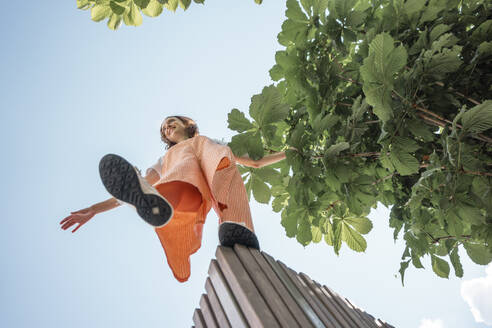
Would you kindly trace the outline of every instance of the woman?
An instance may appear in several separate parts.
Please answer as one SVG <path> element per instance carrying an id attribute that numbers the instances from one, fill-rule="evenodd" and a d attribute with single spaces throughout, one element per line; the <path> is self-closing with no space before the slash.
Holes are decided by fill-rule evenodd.
<path id="1" fill-rule="evenodd" d="M 201 247 L 202 229 L 208 212 L 212 206 L 220 219 L 219 238 L 221 245 L 230 246 L 236 243 L 259 249 L 259 245 L 254 230 L 246 191 L 240 174 L 235 164 L 258 168 L 275 163 L 285 158 L 284 152 L 268 155 L 259 160 L 253 160 L 246 156 L 236 157 L 228 146 L 217 143 L 206 137 L 199 135 L 198 126 L 192 119 L 182 116 L 169 116 L 161 125 L 161 139 L 167 146 L 168 151 L 151 167 L 147 170 L 145 178 L 141 177 L 139 170 L 120 156 L 112 154 L 105 155 L 101 160 L 99 167 L 101 178 L 106 188 L 114 197 L 81 210 L 72 213 L 61 221 L 61 228 L 65 230 L 78 223 L 73 233 L 98 213 L 106 211 L 125 203 L 135 207 L 139 215 L 154 228 L 164 249 L 169 264 L 177 281 L 184 282 L 189 278 L 190 272 L 189 256 Z"/>

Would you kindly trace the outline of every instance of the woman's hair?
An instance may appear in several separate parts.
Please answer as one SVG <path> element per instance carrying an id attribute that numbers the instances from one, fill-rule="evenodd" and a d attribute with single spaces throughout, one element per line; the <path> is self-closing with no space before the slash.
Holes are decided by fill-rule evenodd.
<path id="1" fill-rule="evenodd" d="M 164 122 L 161 125 L 160 133 L 161 137 L 161 139 L 166 145 L 166 149 L 168 149 L 176 144 L 176 143 L 171 141 L 165 137 L 165 134 L 163 129 L 163 125 L 166 120 L 171 117 L 173 117 L 179 119 L 185 126 L 185 133 L 189 139 L 199 134 L 199 131 L 198 126 L 194 120 L 188 117 L 175 115 L 173 115 L 165 118 Z"/>

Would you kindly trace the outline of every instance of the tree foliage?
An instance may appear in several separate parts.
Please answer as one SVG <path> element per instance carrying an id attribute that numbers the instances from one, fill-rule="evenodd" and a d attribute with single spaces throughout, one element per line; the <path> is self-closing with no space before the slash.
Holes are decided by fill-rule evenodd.
<path id="1" fill-rule="evenodd" d="M 107 19 L 107 25 L 110 29 L 115 30 L 120 26 L 122 21 L 127 25 L 134 26 L 138 26 L 142 24 L 142 14 L 151 17 L 156 17 L 160 15 L 164 9 L 175 12 L 179 6 L 184 10 L 188 9 L 192 2 L 191 0 L 76 0 L 78 9 L 86 10 L 90 10 L 92 20 L 98 22 Z M 194 3 L 203 4 L 205 0 L 193 0 Z M 256 4 L 261 4 L 263 0 L 255 0 Z"/>
<path id="2" fill-rule="evenodd" d="M 356 252 L 364 252 L 367 246 L 363 235 L 370 232 L 373 223 L 366 217 L 378 202 L 392 208 L 388 224 L 394 229 L 395 240 L 401 235 L 406 244 L 400 267 L 401 281 L 410 263 L 417 268 L 423 268 L 422 259 L 428 256 L 433 271 L 440 277 L 448 278 L 451 264 L 457 277 L 464 275 L 457 250 L 462 246 L 474 263 L 485 264 L 492 262 L 492 102 L 492 7 L 489 1 L 468 0 L 287 0 L 286 19 L 277 40 L 284 48 L 275 55 L 276 63 L 270 71 L 271 78 L 278 82 L 252 97 L 248 116 L 234 108 L 228 115 L 229 128 L 238 132 L 229 144 L 237 156 L 247 154 L 256 160 L 270 151 L 281 151 L 288 145 L 287 160 L 261 169 L 241 168 L 248 193 L 261 203 L 271 203 L 274 212 L 281 212 L 281 223 L 288 237 L 294 237 L 303 245 L 325 241 L 338 255 L 343 243 Z"/>

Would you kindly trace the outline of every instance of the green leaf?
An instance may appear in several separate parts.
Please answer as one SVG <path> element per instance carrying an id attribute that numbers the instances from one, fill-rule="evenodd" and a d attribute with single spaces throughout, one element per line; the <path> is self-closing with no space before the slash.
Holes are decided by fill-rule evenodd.
<path id="1" fill-rule="evenodd" d="M 357 2 L 357 0 L 335 0 L 335 6 L 337 17 L 342 18 L 343 18 L 347 17 L 350 11 L 354 6 Z"/>
<path id="2" fill-rule="evenodd" d="M 414 120 L 407 122 L 407 126 L 409 130 L 417 139 L 421 139 L 425 142 L 429 142 L 434 140 L 436 137 L 436 135 L 430 131 L 429 125 L 423 124 L 422 125 L 422 121 Z"/>
<path id="3" fill-rule="evenodd" d="M 138 26 L 142 24 L 142 18 L 139 7 L 133 3 L 131 4 L 130 10 L 123 15 L 123 21 L 124 21 L 126 25 Z"/>
<path id="4" fill-rule="evenodd" d="M 289 112 L 289 105 L 282 103 L 282 96 L 275 86 L 271 85 L 263 89 L 261 94 L 256 95 L 251 98 L 251 104 L 249 110 L 250 116 L 257 121 L 260 127 L 262 127 L 268 124 L 278 122 L 284 120 L 287 116 Z"/>
<path id="5" fill-rule="evenodd" d="M 345 150 L 349 148 L 350 147 L 349 143 L 345 142 L 342 142 L 332 145 L 326 150 L 325 155 L 326 158 L 330 158 L 333 157 L 338 156 L 340 152 Z"/>
<path id="6" fill-rule="evenodd" d="M 393 117 L 391 95 L 392 88 L 387 85 L 383 84 L 379 84 L 374 82 L 369 82 L 363 84 L 363 90 L 366 97 L 367 101 L 373 108 L 374 113 L 376 114 L 381 121 L 385 122 L 389 120 Z"/>
<path id="7" fill-rule="evenodd" d="M 262 180 L 272 185 L 281 183 L 281 176 L 279 172 L 271 167 L 265 166 L 267 167 L 257 168 L 259 169 L 254 169 L 254 174 Z"/>
<path id="8" fill-rule="evenodd" d="M 400 268 L 399 272 L 401 277 L 402 284 L 404 287 L 404 276 L 405 272 L 409 265 L 410 261 L 409 259 L 408 261 L 400 262 Z"/>
<path id="9" fill-rule="evenodd" d="M 183 10 L 187 10 L 191 3 L 191 0 L 179 0 L 179 4 L 180 6 Z"/>
<path id="10" fill-rule="evenodd" d="M 76 5 L 77 3 L 77 8 L 80 9 L 85 10 L 89 8 L 90 4 L 91 4 L 89 0 L 77 0 Z"/>
<path id="11" fill-rule="evenodd" d="M 311 226 L 312 240 L 315 243 L 319 243 L 322 239 L 323 234 L 322 233 L 320 228 L 315 226 Z"/>
<path id="12" fill-rule="evenodd" d="M 359 233 L 363 234 L 367 234 L 368 233 L 372 230 L 373 226 L 372 222 L 367 218 L 365 217 L 348 217 L 344 218 L 344 221 L 349 224 L 356 229 Z"/>
<path id="13" fill-rule="evenodd" d="M 420 148 L 415 140 L 409 138 L 401 137 L 395 137 L 393 142 L 392 145 L 393 148 L 398 148 L 403 151 L 410 153 L 413 153 Z"/>
<path id="14" fill-rule="evenodd" d="M 91 10 L 91 19 L 94 21 L 98 22 L 108 17 L 112 14 L 112 11 L 109 5 L 105 4 L 101 4 L 101 5 L 96 4 Z"/>
<path id="15" fill-rule="evenodd" d="M 282 29 L 278 36 L 278 42 L 282 45 L 286 46 L 290 43 L 293 43 L 301 45 L 305 40 L 307 35 L 308 29 L 308 25 L 303 22 L 297 22 L 293 20 L 289 19 L 282 24 Z"/>
<path id="16" fill-rule="evenodd" d="M 107 23 L 107 25 L 111 30 L 115 30 L 121 25 L 122 17 L 123 16 L 117 15 L 113 13 L 110 17 Z"/>
<path id="17" fill-rule="evenodd" d="M 492 128 L 492 100 L 486 100 L 481 104 L 474 107 L 467 111 L 462 115 L 461 120 L 463 125 L 463 129 L 471 133 L 481 133 L 491 128 Z"/>
<path id="18" fill-rule="evenodd" d="M 343 224 L 338 220 L 334 220 L 332 225 L 333 231 L 333 244 L 334 250 L 337 255 L 339 255 L 339 250 L 341 249 L 342 241 L 342 228 Z"/>
<path id="19" fill-rule="evenodd" d="M 439 24 L 432 29 L 429 35 L 429 40 L 431 43 L 435 41 L 440 36 L 451 29 L 451 26 L 444 24 Z"/>
<path id="20" fill-rule="evenodd" d="M 345 223 L 344 219 L 341 224 L 342 228 L 342 240 L 345 241 L 348 246 L 353 250 L 357 252 L 363 252 L 366 250 L 367 246 L 366 240 L 363 238 L 361 234 L 360 234 L 349 226 L 349 225 Z"/>
<path id="21" fill-rule="evenodd" d="M 442 4 L 437 1 L 433 0 L 431 0 L 428 5 L 425 9 L 420 19 L 420 24 L 422 24 L 426 22 L 431 21 L 437 18 L 439 12 L 446 8 L 446 3 Z"/>
<path id="22" fill-rule="evenodd" d="M 417 268 L 424 268 L 420 260 L 420 257 L 415 253 L 417 252 L 412 251 L 411 254 L 411 260 L 413 265 Z"/>
<path id="23" fill-rule="evenodd" d="M 396 169 L 395 168 L 390 158 L 385 150 L 386 149 L 382 149 L 381 154 L 379 158 L 381 165 L 385 168 L 392 172 Z"/>
<path id="24" fill-rule="evenodd" d="M 281 66 L 277 64 L 271 68 L 269 72 L 270 76 L 273 81 L 278 81 L 282 79 L 285 75 L 283 70 Z"/>
<path id="25" fill-rule="evenodd" d="M 253 134 L 246 140 L 246 143 L 247 151 L 249 155 L 253 160 L 257 160 L 263 157 L 264 155 L 264 150 L 262 142 L 260 133 L 258 132 L 257 132 Z"/>
<path id="26" fill-rule="evenodd" d="M 482 213 L 480 209 L 475 207 L 464 205 L 465 204 L 460 204 L 460 205 L 457 209 L 457 213 L 463 221 L 464 222 L 470 222 L 470 223 L 478 225 L 486 223 L 485 221 L 485 217 Z"/>
<path id="27" fill-rule="evenodd" d="M 285 13 L 288 18 L 293 20 L 294 21 L 298 21 L 308 23 L 308 19 L 304 13 L 303 12 L 297 0 L 287 0 L 287 9 Z"/>
<path id="28" fill-rule="evenodd" d="M 384 122 L 388 121 L 393 115 L 391 97 L 391 93 L 394 86 L 394 75 L 398 73 L 405 65 L 407 61 L 407 53 L 403 45 L 395 48 L 393 38 L 387 33 L 382 33 L 377 35 L 369 45 L 369 56 L 364 59 L 364 63 L 360 68 L 361 75 L 364 81 L 363 86 L 363 90 L 366 97 L 367 103 L 374 107 L 374 113 Z"/>
<path id="29" fill-rule="evenodd" d="M 119 4 L 115 1 L 110 1 L 110 7 L 114 14 L 118 15 L 122 15 L 125 11 L 125 6 Z"/>
<path id="30" fill-rule="evenodd" d="M 179 0 L 168 0 L 167 3 L 164 4 L 165 8 L 171 11 L 175 12 L 178 6 L 179 2 Z"/>
<path id="31" fill-rule="evenodd" d="M 489 41 L 491 41 L 490 36 L 492 33 L 492 19 L 490 19 L 483 22 L 473 31 L 471 38 L 476 42 Z"/>
<path id="32" fill-rule="evenodd" d="M 409 175 L 417 173 L 419 169 L 419 162 L 415 157 L 408 153 L 404 152 L 401 149 L 397 148 L 391 150 L 390 157 L 391 162 L 394 167 L 400 175 Z"/>
<path id="33" fill-rule="evenodd" d="M 233 136 L 229 145 L 236 156 L 241 156 L 247 153 L 252 160 L 257 160 L 263 157 L 264 151 L 261 136 L 258 132 L 246 132 Z"/>
<path id="34" fill-rule="evenodd" d="M 422 10 L 423 7 L 425 6 L 426 0 L 407 0 L 404 5 L 404 10 L 407 15 L 409 15 L 409 16 Z"/>
<path id="35" fill-rule="evenodd" d="M 162 12 L 163 10 L 163 6 L 159 1 L 155 0 L 150 0 L 149 4 L 147 5 L 145 9 L 142 10 L 142 12 L 146 15 L 150 17 L 155 17 L 159 16 Z"/>
<path id="36" fill-rule="evenodd" d="M 299 225 L 296 237 L 297 241 L 303 245 L 304 246 L 308 245 L 311 241 L 312 239 L 311 226 L 307 220 L 303 219 Z"/>
<path id="37" fill-rule="evenodd" d="M 297 233 L 297 225 L 298 213 L 294 212 L 295 213 L 291 213 L 286 209 L 283 210 L 281 216 L 282 217 L 281 224 L 285 229 L 286 233 L 287 236 L 291 238 L 295 236 Z"/>
<path id="38" fill-rule="evenodd" d="M 436 256 L 431 254 L 431 261 L 433 270 L 439 277 L 444 278 L 448 278 L 449 276 L 450 268 L 448 262 Z"/>
<path id="39" fill-rule="evenodd" d="M 230 143 L 229 142 L 229 146 L 233 152 L 236 156 L 241 156 L 247 153 L 248 149 L 247 144 L 248 144 L 248 140 L 253 137 L 254 133 L 252 132 L 245 132 L 247 133 L 243 133 L 233 136 Z"/>
<path id="40" fill-rule="evenodd" d="M 477 176 L 473 178 L 472 185 L 472 190 L 475 195 L 484 200 L 486 200 L 488 196 L 489 198 L 490 196 L 492 187 L 490 183 L 489 184 L 486 177 Z"/>
<path id="41" fill-rule="evenodd" d="M 357 27 L 363 23 L 367 15 L 366 13 L 359 11 L 352 11 L 348 14 L 347 18 L 346 23 L 348 26 L 354 27 Z"/>
<path id="42" fill-rule="evenodd" d="M 463 62 L 460 58 L 461 46 L 454 46 L 452 49 L 444 48 L 436 54 L 431 55 L 429 54 L 434 52 L 431 50 L 424 54 L 424 69 L 427 74 L 440 74 L 456 72 Z M 435 46 L 434 44 L 439 42 L 439 40 L 434 42 L 433 47 Z"/>
<path id="43" fill-rule="evenodd" d="M 246 118 L 244 113 L 234 108 L 228 115 L 228 124 L 229 122 L 228 128 L 239 132 L 244 132 L 250 129 L 254 128 L 254 125 Z"/>
<path id="44" fill-rule="evenodd" d="M 477 51 L 480 57 L 486 57 L 492 55 L 492 41 L 489 42 L 485 41 L 487 42 L 483 42 L 478 46 Z"/>
<path id="45" fill-rule="evenodd" d="M 367 0 L 359 0 L 355 6 L 354 9 L 355 11 L 359 11 L 362 12 L 371 7 L 371 1 Z"/>
<path id="46" fill-rule="evenodd" d="M 331 129 L 339 120 L 339 117 L 335 115 L 331 115 L 329 114 L 322 117 L 323 115 L 321 112 L 317 117 L 312 123 L 313 129 L 319 133 L 322 133 L 323 131 Z"/>
<path id="47" fill-rule="evenodd" d="M 268 204 L 271 197 L 270 189 L 267 184 L 266 184 L 260 179 L 259 179 L 253 175 L 252 178 L 252 191 L 255 199 L 260 203 Z"/>
<path id="48" fill-rule="evenodd" d="M 334 245 L 334 241 L 333 228 L 329 220 L 326 220 L 324 224 L 324 229 L 325 233 L 324 237 L 325 241 L 328 245 L 332 246 Z"/>
<path id="49" fill-rule="evenodd" d="M 133 1 L 139 8 L 143 9 L 147 8 L 148 4 L 149 6 L 150 0 L 133 0 Z"/>
<path id="50" fill-rule="evenodd" d="M 460 278 L 464 277 L 463 276 L 463 269 L 461 264 L 460 261 L 458 253 L 458 247 L 457 247 L 453 249 L 450 254 L 450 260 L 453 266 L 455 273 L 456 276 Z"/>
<path id="51" fill-rule="evenodd" d="M 492 260 L 492 250 L 480 244 L 476 244 L 469 242 L 464 242 L 463 245 L 468 255 L 472 260 L 474 262 L 481 265 L 485 265 L 489 264 Z"/>
<path id="52" fill-rule="evenodd" d="M 277 213 L 281 211 L 287 204 L 286 204 L 289 197 L 289 195 L 288 194 L 284 194 L 277 197 L 276 196 L 272 202 L 272 207 L 273 211 Z"/>

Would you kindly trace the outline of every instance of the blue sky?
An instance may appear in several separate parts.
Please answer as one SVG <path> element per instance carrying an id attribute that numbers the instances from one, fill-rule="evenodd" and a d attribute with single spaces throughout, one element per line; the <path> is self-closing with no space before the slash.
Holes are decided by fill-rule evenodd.
<path id="1" fill-rule="evenodd" d="M 109 198 L 98 176 L 98 161 L 106 153 L 120 154 L 144 171 L 165 153 L 159 137 L 159 125 L 167 115 L 182 114 L 195 118 L 202 134 L 212 138 L 229 139 L 234 133 L 227 128 L 227 114 L 233 107 L 247 112 L 251 97 L 271 82 L 268 71 L 274 63 L 275 51 L 281 49 L 275 38 L 284 19 L 285 1 L 267 1 L 259 7 L 252 0 L 234 1 L 207 0 L 205 6 L 193 4 L 187 12 L 164 13 L 158 18 L 144 18 L 144 24 L 138 28 L 123 26 L 114 33 L 102 23 L 91 22 L 89 12 L 76 10 L 75 0 L 42 2 L 7 2 L 3 4 L 4 16 L 0 22 L 1 60 L 0 90 L 1 120 L 0 138 L 3 151 L 1 201 L 4 225 L 0 232 L 0 327 L 188 327 L 192 325 L 192 315 L 202 293 L 209 264 L 218 243 L 216 214 L 211 210 L 204 231 L 203 246 L 192 258 L 192 277 L 183 285 L 173 278 L 155 232 L 128 206 L 99 214 L 74 234 L 60 229 L 57 223 L 71 212 Z M 360 307 L 398 327 L 419 327 L 423 319 L 441 320 L 442 327 L 487 327 L 476 322 L 460 291 L 462 283 L 485 276 L 485 267 L 473 264 L 461 250 L 465 278 L 440 279 L 431 272 L 430 260 L 425 261 L 426 270 L 407 269 L 405 288 L 396 275 L 404 245 L 399 241 L 394 244 L 388 224 L 389 210 L 381 206 L 370 215 L 375 227 L 368 237 L 368 248 L 365 254 L 354 253 L 344 246 L 339 257 L 326 245 L 321 243 L 304 248 L 293 239 L 287 238 L 280 224 L 280 215 L 252 200 L 251 207 L 255 225 L 262 249 L 297 271 L 302 271 L 348 298 Z"/>

